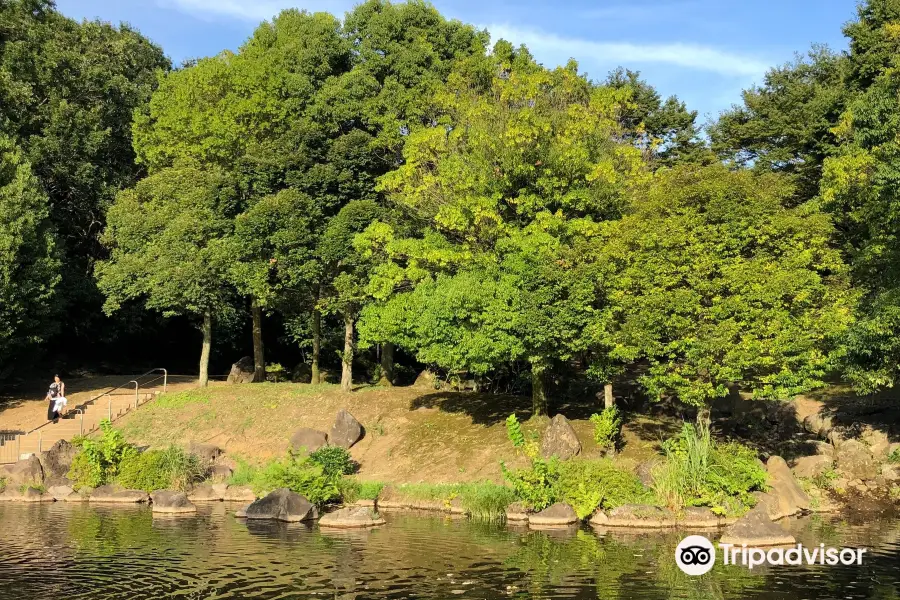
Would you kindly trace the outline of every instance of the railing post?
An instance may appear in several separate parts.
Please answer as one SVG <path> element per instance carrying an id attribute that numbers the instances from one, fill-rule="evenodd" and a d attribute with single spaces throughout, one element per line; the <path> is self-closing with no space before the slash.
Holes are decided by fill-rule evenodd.
<path id="1" fill-rule="evenodd" d="M 21 435 L 17 435 L 16 440 L 16 461 L 20 460 L 21 454 Z"/>
<path id="2" fill-rule="evenodd" d="M 111 423 L 111 401 L 112 403 L 111 396 L 108 400 L 108 419 Z"/>
<path id="3" fill-rule="evenodd" d="M 164 373 L 164 388 L 163 393 L 166 393 L 167 389 L 167 371 L 166 369 L 162 369 Z"/>
<path id="4" fill-rule="evenodd" d="M 42 430 L 40 430 L 39 433 L 39 437 L 38 450 L 37 454 L 39 457 L 42 452 Z"/>
<path id="5" fill-rule="evenodd" d="M 84 431 L 84 411 L 80 409 L 80 436 L 84 435 L 83 429 Z"/>

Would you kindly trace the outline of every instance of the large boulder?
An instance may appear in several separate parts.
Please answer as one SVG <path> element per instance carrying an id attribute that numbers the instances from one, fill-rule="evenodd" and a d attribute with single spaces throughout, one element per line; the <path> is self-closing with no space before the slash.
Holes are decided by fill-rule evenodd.
<path id="1" fill-rule="evenodd" d="M 223 501 L 228 488 L 227 484 L 214 484 L 204 483 L 193 488 L 188 495 L 188 499 L 192 502 L 212 502 Z"/>
<path id="2" fill-rule="evenodd" d="M 573 507 L 566 503 L 558 502 L 539 512 L 533 514 L 528 516 L 529 526 L 538 527 L 554 527 L 567 526 L 578 522 L 578 517 Z"/>
<path id="3" fill-rule="evenodd" d="M 507 521 L 516 522 L 521 522 L 528 521 L 529 517 L 529 511 L 522 503 L 516 502 L 508 506 L 506 510 L 506 517 Z"/>
<path id="4" fill-rule="evenodd" d="M 810 479 L 818 478 L 833 469 L 834 464 L 833 457 L 821 454 L 811 456 L 804 456 L 796 459 L 792 470 L 794 475 L 799 478 Z"/>
<path id="5" fill-rule="evenodd" d="M 213 464 L 207 471 L 207 478 L 213 481 L 219 482 L 223 482 L 233 475 L 233 469 L 227 465 L 221 464 Z"/>
<path id="6" fill-rule="evenodd" d="M 191 443 L 188 450 L 190 454 L 194 454 L 205 464 L 212 464 L 216 462 L 218 458 L 224 454 L 223 450 L 217 446 L 213 444 L 195 443 Z"/>
<path id="7" fill-rule="evenodd" d="M 40 459 L 44 474 L 44 483 L 49 486 L 60 485 L 71 485 L 67 477 L 72 462 L 79 449 L 66 440 L 59 440 L 47 451 L 42 453 Z"/>
<path id="8" fill-rule="evenodd" d="M 341 409 L 337 414 L 328 437 L 328 442 L 332 445 L 339 446 L 348 449 L 358 442 L 363 436 L 363 430 L 362 426 L 356 418 L 345 409 Z"/>
<path id="9" fill-rule="evenodd" d="M 297 383 L 311 383 L 312 375 L 312 366 L 304 362 L 300 362 L 291 372 L 291 381 Z"/>
<path id="10" fill-rule="evenodd" d="M 870 451 L 876 459 L 881 460 L 887 457 L 890 450 L 891 443 L 888 434 L 880 429 L 876 429 L 870 426 L 865 426 L 860 434 L 860 438 L 863 443 L 868 446 Z"/>
<path id="11" fill-rule="evenodd" d="M 423 387 L 431 389 L 440 389 L 440 383 L 436 375 L 433 371 L 426 369 L 421 372 L 416 378 L 413 385 L 417 387 Z"/>
<path id="12" fill-rule="evenodd" d="M 823 439 L 828 439 L 830 434 L 834 427 L 831 417 L 817 412 L 807 415 L 803 420 L 802 425 L 805 430 Z"/>
<path id="13" fill-rule="evenodd" d="M 286 488 L 281 488 L 272 492 L 263 498 L 255 501 L 246 508 L 246 519 L 267 519 L 288 522 L 299 522 L 318 518 L 317 508 L 304 497 Z"/>
<path id="14" fill-rule="evenodd" d="M 255 364 L 253 358 L 249 357 L 243 357 L 237 362 L 233 364 L 227 379 L 227 382 L 231 384 L 252 383 L 255 378 Z"/>
<path id="15" fill-rule="evenodd" d="M 669 509 L 649 505 L 630 504 L 620 506 L 610 511 L 605 525 L 611 527 L 646 528 L 670 528 L 676 525 L 675 515 Z"/>
<path id="16" fill-rule="evenodd" d="M 186 494 L 182 492 L 170 490 L 159 490 L 153 492 L 151 495 L 153 513 L 177 514 L 195 513 L 197 509 L 195 505 L 191 503 Z"/>
<path id="17" fill-rule="evenodd" d="M 38 486 L 43 485 L 44 479 L 44 472 L 38 457 L 33 454 L 27 458 L 20 460 L 15 463 L 5 466 L 0 472 L 0 478 L 5 479 L 7 488 L 23 486 Z"/>
<path id="18" fill-rule="evenodd" d="M 138 490 L 120 490 L 111 485 L 105 485 L 94 489 L 91 493 L 89 498 L 90 502 L 111 503 L 144 503 L 150 500 L 149 495 L 145 492 Z"/>
<path id="19" fill-rule="evenodd" d="M 327 433 L 310 428 L 303 427 L 293 433 L 290 439 L 291 447 L 295 450 L 299 450 L 304 449 L 308 452 L 313 452 L 323 447 L 328 445 Z"/>
<path id="20" fill-rule="evenodd" d="M 553 417 L 549 426 L 545 432 L 541 444 L 541 453 L 546 458 L 556 456 L 562 460 L 567 460 L 581 453 L 582 447 L 573 428 L 565 416 L 558 414 Z"/>
<path id="21" fill-rule="evenodd" d="M 74 489 L 68 485 L 56 485 L 48 488 L 46 493 L 50 496 L 56 500 L 61 501 L 65 500 L 74 493 Z"/>
<path id="22" fill-rule="evenodd" d="M 836 454 L 836 463 L 837 469 L 848 475 L 848 479 L 854 479 L 867 480 L 876 478 L 879 473 L 877 462 L 868 447 L 864 444 L 856 440 L 848 440 L 841 443 Z"/>
<path id="23" fill-rule="evenodd" d="M 9 502 L 24 502 L 28 503 L 51 502 L 55 500 L 51 495 L 42 492 L 41 490 L 29 487 L 16 487 L 14 488 L 8 488 L 2 493 L 0 493 L 0 502 L 6 501 Z"/>
<path id="24" fill-rule="evenodd" d="M 348 507 L 324 515 L 319 521 L 320 527 L 346 528 L 363 528 L 372 527 L 385 524 L 385 521 L 374 509 L 366 507 Z"/>
<path id="25" fill-rule="evenodd" d="M 254 502 L 257 498 L 255 492 L 248 486 L 235 486 L 229 485 L 225 490 L 223 496 L 223 500 L 227 502 Z"/>
<path id="26" fill-rule="evenodd" d="M 775 520 L 802 512 L 810 511 L 810 501 L 808 496 L 803 490 L 793 475 L 785 460 L 779 456 L 771 456 L 766 463 L 766 468 L 769 474 L 768 481 L 770 488 L 768 492 L 756 494 L 758 501 L 765 509 L 770 519 Z"/>
<path id="27" fill-rule="evenodd" d="M 890 463 L 882 464 L 881 475 L 884 480 L 889 483 L 895 483 L 900 482 L 900 465 Z"/>
<path id="28" fill-rule="evenodd" d="M 795 538 L 777 524 L 772 521 L 763 507 L 758 506 L 725 530 L 719 542 L 721 544 L 732 544 L 736 546 L 746 545 L 752 547 L 791 545 L 796 543 Z"/>

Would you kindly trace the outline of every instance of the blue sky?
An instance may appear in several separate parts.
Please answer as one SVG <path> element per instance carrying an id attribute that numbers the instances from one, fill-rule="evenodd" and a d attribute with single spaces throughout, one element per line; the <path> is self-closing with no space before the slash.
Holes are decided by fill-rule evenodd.
<path id="1" fill-rule="evenodd" d="M 637 70 L 664 95 L 676 94 L 701 113 L 701 123 L 740 99 L 740 90 L 760 80 L 768 66 L 785 63 L 814 43 L 824 43 L 838 50 L 846 47 L 840 26 L 855 16 L 854 0 L 758 0 L 752 3 L 729 0 L 614 0 L 539 2 L 535 0 L 435 0 L 434 4 L 443 14 L 490 30 L 493 40 L 501 36 L 515 43 L 525 43 L 539 60 L 549 66 L 563 64 L 572 56 L 589 76 L 599 80 L 618 65 Z M 56 0 L 61 12 L 75 18 L 98 18 L 116 23 L 126 21 L 160 45 L 177 64 L 187 58 L 212 55 L 226 48 L 237 49 L 259 22 L 290 6 L 340 15 L 357 3 L 353 0 Z"/>

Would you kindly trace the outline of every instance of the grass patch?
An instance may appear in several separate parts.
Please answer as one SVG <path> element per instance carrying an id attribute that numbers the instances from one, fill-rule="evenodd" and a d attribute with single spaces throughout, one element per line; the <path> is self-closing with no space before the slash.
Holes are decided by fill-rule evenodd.
<path id="1" fill-rule="evenodd" d="M 189 490 L 194 483 L 202 480 L 205 472 L 198 457 L 174 446 L 162 450 L 149 450 L 140 454 L 129 456 L 120 465 L 117 483 L 126 488 L 150 492 L 163 489 Z"/>
<path id="2" fill-rule="evenodd" d="M 402 484 L 395 487 L 396 495 L 405 499 L 441 503 L 448 509 L 452 502 L 458 498 L 462 509 L 473 518 L 484 520 L 499 520 L 505 517 L 506 508 L 516 500 L 515 493 L 511 488 L 490 482 L 472 482 L 455 484 L 434 484 L 426 483 Z"/>
<path id="3" fill-rule="evenodd" d="M 350 505 L 358 500 L 376 500 L 379 496 L 385 484 L 381 482 L 369 481 L 360 481 L 352 477 L 343 477 L 340 481 L 338 485 L 343 502 Z"/>
<path id="4" fill-rule="evenodd" d="M 151 406 L 161 409 L 174 409 L 181 408 L 198 403 L 209 404 L 210 400 L 210 395 L 208 390 L 204 389 L 198 389 L 186 391 L 163 394 L 158 397 L 152 402 Z"/>
<path id="5" fill-rule="evenodd" d="M 888 457 L 888 462 L 898 464 L 896 463 L 900 463 L 900 448 L 896 448 Z"/>
<path id="6" fill-rule="evenodd" d="M 7 482 L 6 478 L 0 478 L 0 493 L 4 492 L 6 488 Z"/>

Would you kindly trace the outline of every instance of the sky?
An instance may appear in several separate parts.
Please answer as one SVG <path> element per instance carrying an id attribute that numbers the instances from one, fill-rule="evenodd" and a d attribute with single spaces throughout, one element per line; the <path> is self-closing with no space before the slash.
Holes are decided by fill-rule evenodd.
<path id="1" fill-rule="evenodd" d="M 432 3 L 445 15 L 489 30 L 494 40 L 501 38 L 526 45 L 540 62 L 553 67 L 575 57 L 584 73 L 598 81 L 619 65 L 637 71 L 664 96 L 677 95 L 699 114 L 701 124 L 713 118 L 740 99 L 741 90 L 760 82 L 768 68 L 791 61 L 797 52 L 804 53 L 813 44 L 826 44 L 837 51 L 847 48 L 840 27 L 855 16 L 855 0 L 757 0 L 753 2 L 722 0 L 556 0 L 552 2 L 532 0 L 436 0 Z M 236 50 L 259 23 L 290 7 L 342 15 L 357 2 L 353 0 L 56 0 L 60 12 L 77 19 L 99 19 L 114 23 L 127 22 L 161 46 L 174 63 L 215 54 L 225 49 Z"/>

